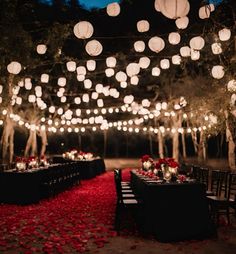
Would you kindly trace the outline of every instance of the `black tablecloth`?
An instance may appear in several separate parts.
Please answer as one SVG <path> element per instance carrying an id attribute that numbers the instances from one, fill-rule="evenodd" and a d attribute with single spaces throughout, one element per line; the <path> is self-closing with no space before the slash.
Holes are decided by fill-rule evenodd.
<path id="1" fill-rule="evenodd" d="M 200 183 L 149 183 L 142 179 L 133 170 L 131 173 L 131 181 L 132 187 L 136 193 L 141 199 L 143 202 L 143 207 L 141 211 L 140 222 L 141 229 L 146 233 L 151 233 L 159 240 L 164 242 L 173 241 L 177 241 L 198 238 L 207 238 L 212 232 L 212 227 L 209 218 L 209 214 L 207 202 L 205 195 L 205 186 Z"/>

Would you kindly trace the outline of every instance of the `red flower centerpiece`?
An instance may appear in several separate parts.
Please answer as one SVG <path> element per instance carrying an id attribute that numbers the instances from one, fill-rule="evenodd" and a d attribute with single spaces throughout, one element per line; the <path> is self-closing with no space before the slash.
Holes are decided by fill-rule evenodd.
<path id="1" fill-rule="evenodd" d="M 155 166 L 153 159 L 149 156 L 151 155 L 146 155 L 148 154 L 144 155 L 141 157 L 142 167 L 142 169 L 146 171 L 151 170 L 152 170 L 156 167 Z"/>
<path id="2" fill-rule="evenodd" d="M 172 180 L 170 179 L 176 180 L 176 176 L 178 171 L 179 165 L 178 161 L 177 163 L 173 158 L 160 158 L 158 162 L 156 164 L 156 169 L 158 169 L 162 171 L 164 179 L 167 181 Z"/>

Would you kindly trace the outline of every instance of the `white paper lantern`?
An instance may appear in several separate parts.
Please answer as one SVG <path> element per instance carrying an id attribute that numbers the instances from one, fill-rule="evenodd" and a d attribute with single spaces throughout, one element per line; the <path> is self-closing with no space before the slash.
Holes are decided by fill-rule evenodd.
<path id="1" fill-rule="evenodd" d="M 105 86 L 107 87 L 103 87 L 103 91 L 101 92 L 105 95 L 103 96 L 109 96 L 109 86 Z"/>
<path id="2" fill-rule="evenodd" d="M 81 82 L 85 80 L 85 75 L 81 74 L 77 75 L 77 79 L 80 83 Z"/>
<path id="3" fill-rule="evenodd" d="M 192 49 L 196 50 L 200 50 L 204 47 L 205 43 L 205 41 L 201 36 L 197 36 L 195 37 L 194 37 L 191 39 L 189 44 Z"/>
<path id="4" fill-rule="evenodd" d="M 224 71 L 224 67 L 220 65 L 217 65 L 213 67 L 211 72 L 213 77 L 213 78 L 218 79 L 224 78 L 223 77 L 225 72 Z"/>
<path id="5" fill-rule="evenodd" d="M 211 9 L 209 5 L 204 5 L 206 6 L 202 6 L 199 10 L 199 16 L 201 19 L 205 19 L 210 17 Z"/>
<path id="6" fill-rule="evenodd" d="M 66 96 L 62 96 L 60 100 L 62 103 L 65 103 L 67 100 Z"/>
<path id="7" fill-rule="evenodd" d="M 139 64 L 140 68 L 145 69 L 149 67 L 151 61 L 150 60 L 148 57 L 141 57 L 139 60 Z"/>
<path id="8" fill-rule="evenodd" d="M 189 47 L 188 46 L 184 46 L 180 48 L 180 53 L 182 57 L 189 57 L 191 55 L 191 51 Z"/>
<path id="9" fill-rule="evenodd" d="M 68 61 L 66 64 L 67 70 L 70 72 L 74 72 L 76 69 L 76 63 L 73 61 Z"/>
<path id="10" fill-rule="evenodd" d="M 116 66 L 116 62 L 117 62 L 115 57 L 107 57 L 106 59 L 106 63 L 107 67 L 112 68 L 114 68 Z"/>
<path id="11" fill-rule="evenodd" d="M 16 103 L 17 105 L 21 105 L 22 103 L 22 98 L 21 97 L 17 97 L 16 99 Z"/>
<path id="12" fill-rule="evenodd" d="M 137 28 L 138 32 L 143 33 L 143 32 L 147 32 L 149 30 L 150 26 L 148 21 L 146 20 L 141 20 L 137 22 Z"/>
<path id="13" fill-rule="evenodd" d="M 187 16 L 188 12 L 189 14 L 190 6 L 188 0 L 167 0 L 163 1 L 159 1 L 158 8 L 160 8 L 161 13 L 168 18 L 172 19 L 176 19 L 177 18 Z"/>
<path id="14" fill-rule="evenodd" d="M 75 25 L 73 30 L 76 37 L 80 39 L 86 39 L 90 38 L 93 34 L 94 30 L 92 24 L 90 22 L 86 21 L 81 21 L 79 22 Z"/>
<path id="15" fill-rule="evenodd" d="M 21 69 L 21 64 L 19 62 L 13 61 L 9 64 L 8 63 L 7 69 L 9 73 L 14 74 L 16 75 L 20 73 Z"/>
<path id="16" fill-rule="evenodd" d="M 221 54 L 222 52 L 222 50 L 221 43 L 213 43 L 211 46 L 211 47 L 213 54 Z"/>
<path id="17" fill-rule="evenodd" d="M 106 8 L 107 14 L 112 17 L 115 17 L 119 15 L 120 13 L 120 6 L 117 2 L 113 2 L 113 3 L 108 4 Z"/>
<path id="18" fill-rule="evenodd" d="M 181 63 L 181 57 L 179 55 L 176 55 L 172 56 L 172 63 L 175 65 L 180 65 Z"/>
<path id="19" fill-rule="evenodd" d="M 107 68 L 105 71 L 106 76 L 108 77 L 112 77 L 115 73 L 114 69 L 110 68 Z"/>
<path id="20" fill-rule="evenodd" d="M 62 77 L 58 78 L 58 85 L 62 87 L 64 87 L 66 84 L 66 78 L 65 77 Z"/>
<path id="21" fill-rule="evenodd" d="M 96 61 L 94 60 L 89 60 L 86 62 L 86 66 L 89 71 L 94 71 L 96 68 Z"/>
<path id="22" fill-rule="evenodd" d="M 167 59 L 162 59 L 160 62 L 160 67 L 163 69 L 169 69 L 170 65 L 170 61 Z"/>
<path id="23" fill-rule="evenodd" d="M 156 11 L 161 12 L 161 5 L 163 1 L 164 0 L 155 0 L 154 5 Z"/>
<path id="24" fill-rule="evenodd" d="M 173 32 L 169 34 L 168 39 L 169 43 L 173 45 L 175 45 L 179 44 L 179 43 L 181 39 L 180 34 L 176 32 Z"/>
<path id="25" fill-rule="evenodd" d="M 134 48 L 136 52 L 143 52 L 145 49 L 145 43 L 142 41 L 136 41 L 134 44 Z"/>
<path id="26" fill-rule="evenodd" d="M 176 23 L 177 28 L 182 29 L 184 29 L 188 27 L 189 21 L 189 19 L 186 15 L 186 17 L 184 17 L 176 19 L 175 23 Z"/>
<path id="27" fill-rule="evenodd" d="M 143 107 L 150 107 L 151 103 L 148 99 L 143 99 L 141 103 Z"/>
<path id="28" fill-rule="evenodd" d="M 86 89 L 90 89 L 92 86 L 92 81 L 89 79 L 85 79 L 84 82 L 84 88 Z"/>
<path id="29" fill-rule="evenodd" d="M 160 68 L 156 67 L 155 67 L 153 68 L 152 69 L 152 76 L 159 76 L 161 72 Z"/>
<path id="30" fill-rule="evenodd" d="M 195 50 L 191 49 L 191 59 L 195 61 L 195 60 L 199 60 L 200 56 L 200 51 Z"/>
<path id="31" fill-rule="evenodd" d="M 75 97 L 74 101 L 76 105 L 77 104 L 80 104 L 81 102 L 81 98 L 79 97 Z"/>
<path id="32" fill-rule="evenodd" d="M 32 103 L 36 102 L 36 96 L 34 95 L 30 95 L 28 96 L 28 100 L 31 104 Z"/>
<path id="33" fill-rule="evenodd" d="M 27 90 L 31 90 L 32 88 L 32 83 L 30 78 L 25 78 L 25 89 Z"/>
<path id="34" fill-rule="evenodd" d="M 122 71 L 118 71 L 120 72 L 116 73 L 115 77 L 117 81 L 122 82 L 127 80 L 127 76 L 125 72 Z"/>
<path id="35" fill-rule="evenodd" d="M 97 102 L 98 107 L 103 107 L 104 105 L 104 103 L 102 99 L 98 99 Z"/>
<path id="36" fill-rule="evenodd" d="M 149 40 L 148 45 L 151 51 L 158 53 L 164 49 L 165 45 L 165 43 L 163 39 L 159 37 L 155 36 L 156 37 L 153 37 Z"/>
<path id="37" fill-rule="evenodd" d="M 1 86 L 0 84 L 0 94 L 2 94 L 3 88 L 2 84 Z"/>
<path id="38" fill-rule="evenodd" d="M 95 89 L 98 94 L 103 92 L 103 85 L 101 84 L 97 84 L 95 87 Z"/>
<path id="39" fill-rule="evenodd" d="M 49 81 L 49 75 L 47 74 L 42 74 L 41 77 L 41 82 L 44 83 L 48 83 Z"/>
<path id="40" fill-rule="evenodd" d="M 230 29 L 225 28 L 223 29 L 222 29 L 218 32 L 219 38 L 221 41 L 225 41 L 229 40 L 231 36 L 231 32 Z"/>
<path id="41" fill-rule="evenodd" d="M 126 88 L 128 84 L 127 83 L 126 81 L 122 81 L 124 82 L 120 82 L 120 87 L 122 88 Z"/>
<path id="42" fill-rule="evenodd" d="M 236 92 L 236 80 L 233 79 L 229 81 L 227 85 L 227 90 L 230 92 Z"/>
<path id="43" fill-rule="evenodd" d="M 96 92 L 92 92 L 91 98 L 95 100 L 98 98 L 98 93 Z"/>
<path id="44" fill-rule="evenodd" d="M 132 76 L 130 80 L 130 84 L 133 85 L 138 85 L 139 81 L 139 80 L 138 76 Z"/>
<path id="45" fill-rule="evenodd" d="M 38 46 L 37 44 L 36 50 L 38 54 L 45 54 L 47 50 L 47 46 L 44 44 L 39 44 Z"/>
<path id="46" fill-rule="evenodd" d="M 140 72 L 140 68 L 139 64 L 135 63 L 130 63 L 126 68 L 126 72 L 129 77 L 131 77 L 136 75 Z"/>
<path id="47" fill-rule="evenodd" d="M 83 94 L 82 99 L 83 102 L 88 103 L 89 101 L 89 95 L 87 94 Z"/>
<path id="48" fill-rule="evenodd" d="M 127 104 L 131 104 L 134 100 L 134 96 L 132 95 L 128 95 L 124 97 L 124 103 Z"/>
<path id="49" fill-rule="evenodd" d="M 85 47 L 87 53 L 91 56 L 96 56 L 100 55 L 103 49 L 102 44 L 97 40 L 92 40 L 88 42 Z"/>
<path id="50" fill-rule="evenodd" d="M 78 66 L 76 69 L 78 75 L 86 75 L 86 68 L 83 66 Z"/>

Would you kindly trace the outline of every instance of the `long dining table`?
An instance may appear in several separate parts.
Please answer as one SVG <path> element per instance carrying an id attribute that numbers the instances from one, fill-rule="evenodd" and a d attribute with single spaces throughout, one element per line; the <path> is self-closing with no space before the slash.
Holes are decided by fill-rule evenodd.
<path id="1" fill-rule="evenodd" d="M 211 235 L 214 230 L 210 221 L 207 200 L 205 194 L 205 185 L 192 180 L 188 182 L 169 182 L 154 180 L 144 176 L 137 170 L 131 170 L 131 186 L 135 193 L 140 199 L 142 202 L 141 210 L 139 216 L 139 225 L 141 230 L 145 233 L 154 235 L 156 239 L 163 242 L 187 240 L 192 239 L 203 239 Z"/>

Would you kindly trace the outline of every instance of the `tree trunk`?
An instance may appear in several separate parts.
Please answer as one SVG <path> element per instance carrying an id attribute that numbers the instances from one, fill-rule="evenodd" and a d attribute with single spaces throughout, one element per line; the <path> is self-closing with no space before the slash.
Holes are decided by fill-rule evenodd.
<path id="1" fill-rule="evenodd" d="M 163 141 L 163 137 L 161 132 L 159 129 L 158 134 L 158 148 L 159 156 L 160 158 L 164 158 L 164 152 Z"/>
<path id="2" fill-rule="evenodd" d="M 198 154 L 198 147 L 197 136 L 197 132 L 193 131 L 191 132 L 191 136 L 193 143 L 194 147 L 195 155 Z"/>
<path id="3" fill-rule="evenodd" d="M 26 157 L 30 155 L 31 156 L 36 156 L 37 154 L 37 142 L 36 131 L 32 130 L 30 130 L 30 132 L 27 142 L 24 154 L 25 158 Z"/>
<path id="4" fill-rule="evenodd" d="M 182 147 L 183 151 L 182 149 L 183 153 L 183 159 L 186 159 L 187 158 L 186 149 L 185 135 L 184 131 L 181 135 L 182 145 Z"/>
<path id="5" fill-rule="evenodd" d="M 104 130 L 104 146 L 103 157 L 105 158 L 106 157 L 107 143 L 107 132 L 108 131 Z"/>
<path id="6" fill-rule="evenodd" d="M 46 146 L 48 145 L 47 139 L 47 135 L 46 130 L 40 130 L 39 136 L 41 137 L 41 144 L 42 142 L 41 146 L 40 157 L 45 155 L 46 150 Z"/>
<path id="7" fill-rule="evenodd" d="M 151 133 L 149 133 L 149 143 L 150 151 L 150 155 L 153 156 L 153 151 L 152 138 Z"/>
<path id="8" fill-rule="evenodd" d="M 175 128 L 175 132 L 173 133 L 172 140 L 172 157 L 177 161 L 179 161 L 179 134 L 178 129 L 182 127 L 182 116 L 181 112 L 177 112 L 173 118 L 173 127 Z"/>

